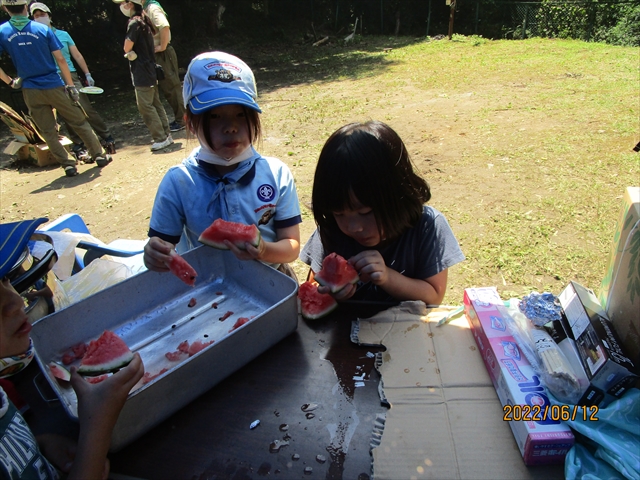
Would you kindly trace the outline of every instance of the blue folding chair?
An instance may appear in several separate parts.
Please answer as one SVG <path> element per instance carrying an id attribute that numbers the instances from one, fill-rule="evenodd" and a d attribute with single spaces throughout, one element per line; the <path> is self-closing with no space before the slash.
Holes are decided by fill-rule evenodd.
<path id="1" fill-rule="evenodd" d="M 109 255 L 117 257 L 131 257 L 143 253 L 143 248 L 146 241 L 138 240 L 134 240 L 118 239 L 106 245 L 101 245 L 82 240 L 77 244 L 77 248 L 86 250 L 85 254 L 80 254 L 76 251 L 75 265 L 72 273 L 76 273 L 95 259 L 105 255 Z M 40 229 L 42 231 L 55 231 L 59 232 L 68 231 L 75 233 L 81 233 L 90 234 L 88 227 L 80 216 L 75 213 L 71 213 L 62 216 Z"/>

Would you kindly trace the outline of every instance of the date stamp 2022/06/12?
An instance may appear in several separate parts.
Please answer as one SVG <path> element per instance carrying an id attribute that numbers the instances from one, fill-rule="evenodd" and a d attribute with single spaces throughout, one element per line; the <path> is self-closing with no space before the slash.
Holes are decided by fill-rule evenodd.
<path id="1" fill-rule="evenodd" d="M 598 421 L 598 416 L 599 406 L 555 405 L 547 405 L 543 406 L 535 405 L 503 405 L 503 421 L 532 421 L 539 422 L 552 421 L 556 422 L 561 421 L 577 420 L 590 421 Z"/>

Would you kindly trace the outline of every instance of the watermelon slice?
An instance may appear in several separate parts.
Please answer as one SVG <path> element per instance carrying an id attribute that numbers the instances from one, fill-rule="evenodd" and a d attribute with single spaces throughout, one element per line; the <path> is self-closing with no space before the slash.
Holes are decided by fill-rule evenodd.
<path id="1" fill-rule="evenodd" d="M 168 266 L 171 272 L 179 278 L 188 285 L 193 286 L 195 285 L 195 280 L 197 276 L 196 270 L 185 260 L 178 253 L 171 249 L 170 256 L 170 260 Z"/>
<path id="2" fill-rule="evenodd" d="M 228 247 L 224 244 L 224 240 L 228 240 L 240 249 L 244 250 L 246 241 L 256 247 L 260 244 L 260 233 L 256 225 L 248 225 L 234 222 L 230 222 L 220 219 L 216 219 L 199 237 L 200 242 L 218 249 L 223 249 L 228 250 Z"/>
<path id="3" fill-rule="evenodd" d="M 52 374 L 57 378 L 64 381 L 70 381 L 70 372 L 62 365 L 56 362 L 50 362 L 48 366 Z"/>
<path id="4" fill-rule="evenodd" d="M 78 369 L 78 373 L 90 376 L 95 376 L 115 371 L 129 364 L 133 358 L 133 354 L 124 341 L 114 333 L 110 331 L 104 331 L 102 335 L 96 340 L 91 341 L 88 346 L 87 350 Z"/>
<path id="5" fill-rule="evenodd" d="M 341 256 L 335 253 L 332 253 L 324 258 L 320 272 L 314 275 L 314 279 L 321 285 L 330 287 L 332 293 L 338 292 L 348 284 L 353 284 L 359 281 L 359 277 L 357 271 Z"/>
<path id="6" fill-rule="evenodd" d="M 310 320 L 315 320 L 324 317 L 333 311 L 338 305 L 337 301 L 329 294 L 323 294 L 319 293 L 317 284 L 307 281 L 299 286 L 298 295 L 299 304 L 301 313 L 304 318 Z"/>

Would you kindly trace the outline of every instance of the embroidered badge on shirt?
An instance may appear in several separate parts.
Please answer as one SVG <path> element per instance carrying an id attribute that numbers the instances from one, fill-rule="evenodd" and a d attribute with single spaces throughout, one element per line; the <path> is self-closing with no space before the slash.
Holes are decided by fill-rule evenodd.
<path id="1" fill-rule="evenodd" d="M 257 195 L 259 200 L 266 202 L 272 201 L 275 197 L 275 190 L 272 186 L 267 184 L 262 184 L 264 185 L 259 186 L 257 190 Z"/>

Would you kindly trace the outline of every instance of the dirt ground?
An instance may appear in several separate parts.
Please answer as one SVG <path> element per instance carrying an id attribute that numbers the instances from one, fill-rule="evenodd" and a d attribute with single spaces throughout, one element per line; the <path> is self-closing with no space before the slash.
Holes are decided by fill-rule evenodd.
<path id="1" fill-rule="evenodd" d="M 564 119 L 533 115 L 525 109 L 499 108 L 525 92 L 535 81 L 501 83 L 489 87 L 450 91 L 435 88 L 431 92 L 418 88 L 409 81 L 395 84 L 393 89 L 380 85 L 374 71 L 357 80 L 348 77 L 329 82 L 317 77 L 307 81 L 283 81 L 281 71 L 313 71 L 314 65 L 291 58 L 281 64 L 269 64 L 256 53 L 247 59 L 256 73 L 263 116 L 264 136 L 259 152 L 278 157 L 289 165 L 296 179 L 303 212 L 302 241 L 315 229 L 309 206 L 315 160 L 325 139 L 338 127 L 349 121 L 375 119 L 386 121 L 403 136 L 415 163 L 432 186 L 433 205 L 445 213 L 464 250 L 470 233 L 490 217 L 490 212 L 508 200 L 521 197 L 523 205 L 532 193 L 511 178 L 516 173 L 507 152 L 521 141 L 534 142 L 537 137 L 562 130 Z M 78 212 L 88 225 L 93 235 L 107 243 L 118 238 L 145 239 L 157 186 L 168 167 L 179 163 L 196 144 L 184 131 L 174 134 L 175 144 L 160 152 L 150 153 L 151 139 L 135 108 L 133 88 L 126 82 L 111 86 L 101 83 L 106 93 L 95 97 L 94 103 L 107 122 L 117 143 L 117 152 L 111 165 L 101 169 L 93 165 L 78 165 L 79 176 L 65 178 L 62 170 L 56 166 L 40 168 L 1 154 L 1 222 L 43 216 L 53 219 L 65 213 Z M 448 294 L 444 303 L 459 304 L 474 266 L 451 268 Z M 540 274 L 538 279 L 528 279 L 527 284 L 556 285 L 558 292 L 567 280 Z M 507 285 L 498 271 L 485 275 L 485 285 Z M 12 138 L 7 128 L 1 124 L 0 151 Z M 571 241 L 560 232 L 557 242 Z M 299 275 L 306 275 L 306 269 L 297 264 Z M 331 106 L 331 117 L 326 116 L 327 105 Z"/>

